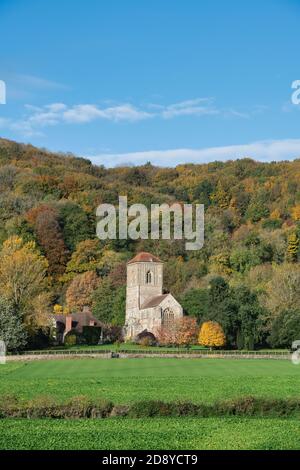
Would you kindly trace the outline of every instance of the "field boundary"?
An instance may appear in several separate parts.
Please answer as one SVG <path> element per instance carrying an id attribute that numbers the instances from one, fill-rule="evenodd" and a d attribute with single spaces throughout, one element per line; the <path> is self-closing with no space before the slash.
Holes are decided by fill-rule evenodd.
<path id="1" fill-rule="evenodd" d="M 149 400 L 139 401 L 129 404 L 115 405 L 112 401 L 104 400 L 92 400 L 85 396 L 74 397 L 64 403 L 57 402 L 51 397 L 38 397 L 29 401 L 19 401 L 9 396 L 0 404 L 0 419 L 19 418 L 35 419 L 46 418 L 59 419 L 82 418 L 102 418 L 121 417 L 142 418 L 165 417 L 200 417 L 204 418 L 211 417 L 237 416 L 268 417 L 282 417 L 299 416 L 300 408 L 300 399 L 273 399 L 249 396 L 228 400 L 220 400 L 213 403 L 195 403 L 188 401 L 176 401 L 172 402 L 156 400 Z"/>
<path id="2" fill-rule="evenodd" d="M 275 359 L 291 360 L 291 354 L 279 351 L 275 352 L 251 351 L 247 352 L 239 351 L 201 351 L 197 352 L 189 350 L 177 352 L 171 351 L 148 351 L 132 350 L 128 351 L 122 350 L 117 351 L 107 350 L 81 350 L 73 351 L 75 350 L 58 351 L 52 350 L 54 351 L 31 351 L 16 355 L 7 355 L 7 361 L 20 361 L 43 360 L 57 359 L 94 358 L 108 359 L 115 358 L 171 358 L 210 359 L 264 359 Z"/>

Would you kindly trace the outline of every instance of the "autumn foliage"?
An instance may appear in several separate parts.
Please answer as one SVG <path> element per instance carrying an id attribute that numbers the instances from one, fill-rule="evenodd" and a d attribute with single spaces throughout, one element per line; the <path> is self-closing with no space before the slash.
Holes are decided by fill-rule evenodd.
<path id="1" fill-rule="evenodd" d="M 226 341 L 224 333 L 222 328 L 220 324 L 212 321 L 209 321 L 202 324 L 199 335 L 199 344 L 210 348 L 214 348 L 223 347 Z"/>
<path id="2" fill-rule="evenodd" d="M 71 311 L 78 311 L 82 310 L 84 306 L 90 306 L 92 301 L 91 297 L 93 292 L 98 287 L 99 279 L 94 271 L 90 271 L 77 275 L 71 282 L 66 293 L 66 297 L 67 305 Z"/>
<path id="3" fill-rule="evenodd" d="M 49 302 L 49 297 L 47 291 L 47 281 L 46 276 L 48 265 L 46 258 L 41 255 L 34 242 L 24 242 L 22 238 L 14 236 L 5 241 L 0 252 L 0 295 L 8 300 L 22 316 L 26 324 L 30 324 L 31 327 L 38 326 L 42 326 L 47 324 L 47 309 Z"/>
<path id="4" fill-rule="evenodd" d="M 197 339 L 198 330 L 199 328 L 196 319 L 191 317 L 184 317 L 174 321 L 172 324 L 164 325 L 157 331 L 157 339 L 161 345 L 167 345 L 188 346 L 196 343 Z"/>
<path id="5" fill-rule="evenodd" d="M 32 210 L 27 214 L 27 219 L 34 227 L 39 244 L 42 248 L 47 258 L 49 265 L 49 273 L 52 275 L 58 275 L 64 273 L 68 257 L 68 252 L 61 231 L 58 219 L 58 212 L 53 208 L 46 205 L 42 205 Z"/>
<path id="6" fill-rule="evenodd" d="M 46 321 L 48 308 L 52 311 L 55 304 L 61 304 L 60 312 L 67 313 L 68 302 L 75 311 L 92 301 L 93 314 L 103 322 L 123 327 L 125 314 L 126 262 L 140 251 L 149 251 L 164 261 L 164 288 L 173 294 L 183 307 L 187 317 L 197 317 L 198 324 L 210 320 L 218 322 L 224 329 L 227 346 L 231 348 L 253 347 L 263 345 L 267 347 L 289 348 L 293 340 L 299 339 L 300 231 L 300 160 L 266 163 L 255 161 L 249 158 L 204 164 L 182 164 L 172 168 L 164 168 L 148 164 L 139 166 L 106 168 L 94 165 L 89 160 L 71 155 L 57 154 L 0 138 L 0 295 L 19 312 L 26 326 L 36 327 Z M 119 194 L 128 194 L 128 204 L 141 203 L 150 208 L 152 202 L 160 204 L 205 204 L 205 224 L 207 235 L 203 249 L 196 252 L 186 252 L 183 240 L 99 240 L 96 235 L 96 208 L 103 203 L 117 205 Z M 181 325 L 181 331 L 176 323 L 167 331 L 163 327 L 160 332 L 161 344 L 188 344 L 193 341 L 194 326 L 185 321 L 188 326 Z M 222 277 L 216 288 L 211 288 L 216 277 Z"/>

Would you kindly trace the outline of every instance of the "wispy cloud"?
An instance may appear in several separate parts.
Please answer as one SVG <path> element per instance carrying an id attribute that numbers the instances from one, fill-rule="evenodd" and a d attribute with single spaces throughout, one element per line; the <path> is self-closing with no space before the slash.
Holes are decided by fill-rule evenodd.
<path id="1" fill-rule="evenodd" d="M 154 165 L 163 166 L 174 166 L 184 163 L 205 163 L 218 160 L 219 161 L 233 160 L 247 157 L 266 162 L 270 161 L 289 160 L 300 157 L 300 139 L 287 139 L 285 140 L 277 140 L 259 141 L 247 144 L 194 149 L 184 148 L 168 150 L 158 150 L 127 153 L 94 155 L 88 157 L 96 164 L 103 164 L 110 167 L 115 166 L 132 164 L 136 165 L 143 164 L 149 161 Z"/>
<path id="2" fill-rule="evenodd" d="M 101 108 L 95 105 L 86 104 L 84 105 L 76 105 L 64 111 L 61 116 L 63 121 L 71 123 L 84 123 L 92 121 L 96 119 L 104 119 L 114 121 L 116 122 L 121 121 L 125 121 L 132 122 L 139 121 L 145 119 L 151 118 L 152 114 L 145 111 L 141 109 L 135 107 L 130 104 L 126 104 L 104 108 Z"/>
<path id="3" fill-rule="evenodd" d="M 161 116 L 165 119 L 171 119 L 175 117 L 182 116 L 193 116 L 213 115 L 220 114 L 220 110 L 216 109 L 213 98 L 198 98 L 191 100 L 187 100 L 166 106 L 162 106 L 160 111 Z"/>
<path id="4" fill-rule="evenodd" d="M 10 74 L 4 77 L 7 84 L 7 93 L 9 101 L 14 100 L 19 101 L 23 101 L 30 100 L 36 97 L 42 93 L 50 93 L 62 91 L 66 91 L 70 89 L 68 86 L 57 81 L 47 79 L 38 76 L 25 74 Z"/>
<path id="5" fill-rule="evenodd" d="M 68 88 L 67 86 L 58 82 L 42 78 L 37 76 L 24 74 L 18 74 L 13 77 L 13 81 L 21 86 L 26 87 L 24 88 L 46 89 L 52 89 L 56 90 L 60 89 L 63 90 Z"/>
<path id="6" fill-rule="evenodd" d="M 5 123 L 6 127 L 23 135 L 29 137 L 42 134 L 45 128 L 62 124 L 86 124 L 98 120 L 104 120 L 117 123 L 122 122 L 132 123 L 155 118 L 165 120 L 169 120 L 185 116 L 195 117 L 208 116 L 219 116 L 225 118 L 250 118 L 254 111 L 247 113 L 231 108 L 227 109 L 217 108 L 214 98 L 196 98 L 194 99 L 181 101 L 166 105 L 152 103 L 141 106 L 129 103 L 107 104 L 104 107 L 97 104 L 83 104 L 67 105 L 64 103 L 53 103 L 42 106 L 25 105 L 25 112 L 22 117 Z M 36 79 L 36 83 L 40 83 L 40 79 Z M 35 78 L 31 81 L 35 84 Z"/>

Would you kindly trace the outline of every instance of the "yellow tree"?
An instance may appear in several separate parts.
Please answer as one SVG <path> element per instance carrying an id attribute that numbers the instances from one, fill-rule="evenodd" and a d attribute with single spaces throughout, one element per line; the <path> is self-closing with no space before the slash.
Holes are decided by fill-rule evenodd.
<path id="1" fill-rule="evenodd" d="M 296 262 L 297 261 L 299 246 L 300 241 L 296 233 L 294 232 L 289 235 L 288 240 L 287 253 L 287 257 L 288 261 L 292 262 Z"/>
<path id="2" fill-rule="evenodd" d="M 291 213 L 292 211 L 292 216 L 294 220 L 298 222 L 299 220 L 300 222 L 300 204 L 297 205 L 293 207 Z"/>
<path id="3" fill-rule="evenodd" d="M 4 242 L 0 253 L 0 295 L 12 302 L 14 306 L 23 316 L 26 322 L 26 317 L 34 315 L 34 311 L 39 316 L 41 295 L 45 292 L 47 285 L 47 281 L 46 277 L 48 265 L 47 260 L 38 251 L 34 242 L 24 242 L 21 237 L 13 236 Z M 44 299 L 45 303 L 45 310 L 47 306 L 47 300 Z M 32 318 L 30 323 L 33 323 Z"/>
<path id="4" fill-rule="evenodd" d="M 225 209 L 229 207 L 230 199 L 230 195 L 226 191 L 222 185 L 220 181 L 219 181 L 215 192 L 211 196 L 211 200 L 220 207 L 220 208 Z"/>
<path id="5" fill-rule="evenodd" d="M 226 341 L 225 335 L 221 326 L 218 322 L 209 321 L 204 323 L 203 323 L 200 330 L 199 337 L 198 341 L 200 345 L 205 346 L 211 348 L 217 347 L 221 347 L 225 345 Z"/>
<path id="6" fill-rule="evenodd" d="M 275 220 L 280 219 L 281 217 L 281 213 L 279 209 L 277 208 L 273 210 L 270 215 L 270 219 Z"/>
<path id="7" fill-rule="evenodd" d="M 63 313 L 63 306 L 59 304 L 55 304 L 53 308 L 53 313 L 56 315 L 62 315 Z"/>

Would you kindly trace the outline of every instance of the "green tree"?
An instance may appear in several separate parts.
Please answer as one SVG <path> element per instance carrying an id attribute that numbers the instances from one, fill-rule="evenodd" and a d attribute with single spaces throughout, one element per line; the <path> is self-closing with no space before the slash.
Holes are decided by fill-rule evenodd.
<path id="1" fill-rule="evenodd" d="M 95 226 L 90 221 L 88 216 L 84 210 L 79 206 L 71 202 L 67 202 L 59 207 L 59 215 L 60 223 L 62 230 L 64 240 L 67 247 L 70 251 L 74 251 L 74 250 L 78 243 L 91 238 L 95 235 Z"/>
<path id="2" fill-rule="evenodd" d="M 61 277 L 64 282 L 73 279 L 77 275 L 89 271 L 96 271 L 100 267 L 101 259 L 102 254 L 101 249 L 100 241 L 97 239 L 89 239 L 79 242 L 69 261 L 67 265 L 65 274 Z"/>
<path id="3" fill-rule="evenodd" d="M 203 318 L 207 317 L 209 305 L 208 307 L 209 297 L 207 289 L 191 289 L 183 294 L 181 298 L 181 304 L 186 314 L 189 316 L 197 318 L 199 324 Z"/>
<path id="4" fill-rule="evenodd" d="M 113 326 L 123 326 L 125 322 L 126 289 L 126 286 L 121 286 L 115 287 L 113 283 L 109 278 L 106 277 L 101 280 L 98 288 L 94 292 L 92 298 L 92 308 L 94 316 L 100 321 L 105 324 L 109 324 Z"/>
<path id="5" fill-rule="evenodd" d="M 281 348 L 282 347 L 290 348 L 293 341 L 300 339 L 300 310 L 283 310 L 274 320 L 271 326 L 270 333 L 268 339 L 268 343 L 273 347 Z"/>
<path id="6" fill-rule="evenodd" d="M 114 299 L 112 307 L 112 319 L 111 321 L 112 325 L 116 325 L 122 327 L 124 326 L 125 322 L 126 299 L 126 286 L 121 286 L 116 289 L 114 295 Z"/>
<path id="7" fill-rule="evenodd" d="M 238 324 L 237 310 L 234 302 L 232 301 L 230 289 L 228 283 L 221 277 L 217 277 L 212 279 L 210 283 L 209 294 L 208 312 L 207 319 L 219 323 L 223 329 L 229 346 L 235 346 L 236 342 L 236 335 Z"/>
<path id="8" fill-rule="evenodd" d="M 260 305 L 256 294 L 252 292 L 245 286 L 242 285 L 231 290 L 231 298 L 233 299 L 237 313 L 237 321 L 236 344 L 239 349 L 244 349 L 253 350 L 259 338 L 258 329 L 258 320 L 260 315 L 262 317 L 263 311 Z"/>
<path id="9" fill-rule="evenodd" d="M 0 297 L 0 340 L 4 341 L 8 351 L 13 351 L 21 349 L 26 345 L 27 341 L 27 335 L 20 316 L 13 307 L 12 304 L 2 297 Z"/>
<path id="10" fill-rule="evenodd" d="M 113 311 L 114 303 L 114 291 L 113 286 L 110 280 L 106 278 L 103 278 L 100 283 L 99 287 L 94 291 L 92 298 L 92 310 L 95 317 L 100 321 L 106 324 L 112 324 L 114 317 L 114 309 Z"/>

